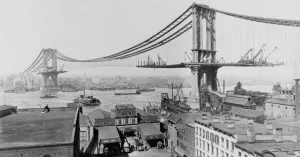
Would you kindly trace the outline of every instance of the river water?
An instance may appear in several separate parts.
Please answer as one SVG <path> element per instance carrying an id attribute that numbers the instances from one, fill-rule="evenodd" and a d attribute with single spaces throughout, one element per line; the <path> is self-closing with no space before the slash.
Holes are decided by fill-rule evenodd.
<path id="1" fill-rule="evenodd" d="M 114 108 L 115 104 L 126 104 L 130 103 L 137 107 L 137 108 L 141 108 L 145 105 L 151 104 L 160 104 L 160 97 L 161 93 L 169 93 L 169 97 L 171 97 L 171 89 L 163 88 L 156 88 L 155 92 L 144 92 L 139 95 L 125 95 L 127 96 L 122 95 L 118 96 L 114 95 L 115 92 L 135 92 L 136 90 L 126 90 L 106 91 L 96 91 L 86 90 L 86 95 L 92 95 L 97 98 L 101 100 L 101 105 L 97 106 L 83 106 L 83 112 L 87 113 L 99 108 L 104 110 L 109 111 Z M 83 91 L 77 92 L 61 92 L 51 93 L 50 94 L 59 97 L 54 99 L 41 99 L 40 97 L 45 95 L 49 93 L 45 93 L 41 91 L 28 92 L 24 93 L 5 93 L 1 90 L 0 97 L 0 105 L 4 105 L 3 104 L 16 106 L 19 108 L 35 108 L 44 107 L 47 103 L 51 109 L 51 107 L 65 107 L 67 103 L 72 103 L 73 99 L 77 98 L 79 95 L 83 94 Z M 244 89 L 249 90 L 254 90 L 264 92 L 272 92 L 272 86 L 243 86 Z M 198 103 L 192 102 L 192 98 L 188 98 L 189 104 L 193 108 L 198 108 Z M 189 97 L 189 94 L 192 88 L 183 88 L 183 92 L 185 96 Z M 226 90 L 233 90 L 235 86 L 226 86 Z M 174 94 L 176 94 L 176 90 L 174 90 Z"/>

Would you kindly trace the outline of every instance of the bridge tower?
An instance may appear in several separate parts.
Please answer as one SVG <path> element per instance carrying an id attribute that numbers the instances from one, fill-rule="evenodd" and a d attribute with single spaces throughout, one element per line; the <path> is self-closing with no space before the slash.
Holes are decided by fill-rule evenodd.
<path id="1" fill-rule="evenodd" d="M 42 71 L 38 72 L 43 76 L 44 82 L 44 88 L 58 88 L 58 85 L 57 80 L 58 74 L 67 72 L 68 71 L 63 71 L 62 69 L 58 71 L 57 68 L 57 50 L 53 49 L 43 49 L 43 66 Z M 48 62 L 49 62 L 51 58 L 52 62 L 52 65 L 50 66 L 48 66 Z M 48 81 L 50 77 L 52 81 Z"/>
<path id="2" fill-rule="evenodd" d="M 216 59 L 216 24 L 215 11 L 208 8 L 208 6 L 202 5 L 194 4 L 193 11 L 193 38 L 192 61 L 199 63 L 207 63 L 209 64 L 204 64 L 200 66 L 192 66 L 190 67 L 193 73 L 193 79 L 192 92 L 194 97 L 200 99 L 200 108 L 204 105 L 205 101 L 204 93 L 201 88 L 203 85 L 207 86 L 208 90 L 217 90 L 217 72 L 220 66 L 212 66 L 208 63 L 214 63 Z"/>

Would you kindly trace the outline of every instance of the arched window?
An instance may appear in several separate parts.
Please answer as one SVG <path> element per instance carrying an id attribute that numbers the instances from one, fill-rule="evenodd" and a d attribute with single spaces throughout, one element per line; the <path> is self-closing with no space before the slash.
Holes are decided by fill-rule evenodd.
<path id="1" fill-rule="evenodd" d="M 215 143 L 218 144 L 219 144 L 219 139 L 218 135 L 215 135 Z"/>

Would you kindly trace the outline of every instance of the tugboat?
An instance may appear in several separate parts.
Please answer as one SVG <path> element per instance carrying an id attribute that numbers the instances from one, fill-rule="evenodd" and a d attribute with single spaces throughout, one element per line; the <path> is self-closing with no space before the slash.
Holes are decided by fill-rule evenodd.
<path id="1" fill-rule="evenodd" d="M 47 99 L 54 98 L 58 98 L 58 97 L 50 95 L 49 93 L 48 95 L 46 95 L 42 97 L 39 98 L 43 99 Z"/>
<path id="2" fill-rule="evenodd" d="M 84 91 L 84 95 L 79 95 L 81 96 L 73 100 L 74 103 L 80 103 L 84 105 L 93 106 L 100 105 L 101 103 L 101 101 L 99 99 L 95 98 L 92 96 L 85 96 L 85 89 Z"/>

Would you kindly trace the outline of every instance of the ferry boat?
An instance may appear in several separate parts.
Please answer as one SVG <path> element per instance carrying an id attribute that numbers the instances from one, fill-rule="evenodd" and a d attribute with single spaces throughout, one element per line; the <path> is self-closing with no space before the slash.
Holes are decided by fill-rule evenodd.
<path id="1" fill-rule="evenodd" d="M 101 103 L 101 101 L 99 99 L 95 98 L 92 96 L 79 95 L 81 96 L 73 100 L 74 103 L 79 103 L 85 105 L 93 106 L 100 105 Z"/>
<path id="2" fill-rule="evenodd" d="M 59 98 L 57 97 L 49 94 L 41 97 L 39 98 L 43 99 L 47 99 L 54 98 Z"/>

